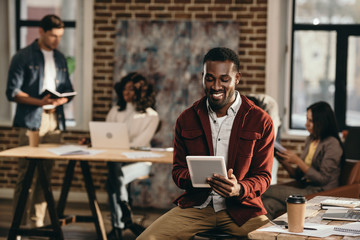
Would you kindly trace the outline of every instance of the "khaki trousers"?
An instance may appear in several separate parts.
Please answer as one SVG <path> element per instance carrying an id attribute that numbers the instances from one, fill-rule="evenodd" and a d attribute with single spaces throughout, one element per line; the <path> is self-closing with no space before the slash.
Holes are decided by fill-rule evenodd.
<path id="1" fill-rule="evenodd" d="M 176 207 L 171 210 L 159 218 L 148 227 L 137 239 L 142 240 L 157 240 L 180 239 L 178 240 L 192 239 L 196 233 L 212 229 L 216 227 L 230 234 L 241 237 L 247 236 L 248 233 L 260 227 L 269 222 L 268 218 L 264 215 L 258 216 L 248 220 L 244 225 L 238 226 L 229 215 L 226 210 L 215 213 L 213 208 L 210 205 L 203 209 L 191 208 L 185 208 Z"/>
<path id="2" fill-rule="evenodd" d="M 33 183 L 31 189 L 29 193 L 29 201 L 27 201 L 27 205 L 25 213 L 22 220 L 22 224 L 26 224 L 28 216 L 30 215 L 31 225 L 36 227 L 40 227 L 44 225 L 44 221 L 46 213 L 47 206 L 43 192 L 40 183 L 38 176 L 37 168 L 34 173 Z M 40 143 L 60 143 L 61 137 L 60 130 L 58 130 L 58 126 L 57 122 L 56 113 L 42 113 L 42 119 L 40 129 Z M 15 211 L 20 194 L 27 169 L 29 165 L 29 161 L 21 158 L 18 164 L 18 176 L 14 194 L 14 199 L 13 206 Z M 27 129 L 21 127 L 19 134 L 19 145 L 21 146 L 28 145 L 29 141 L 27 135 L 26 136 Z M 45 160 L 44 163 L 44 167 L 47 174 L 46 178 L 47 177 L 50 183 L 53 160 Z"/>

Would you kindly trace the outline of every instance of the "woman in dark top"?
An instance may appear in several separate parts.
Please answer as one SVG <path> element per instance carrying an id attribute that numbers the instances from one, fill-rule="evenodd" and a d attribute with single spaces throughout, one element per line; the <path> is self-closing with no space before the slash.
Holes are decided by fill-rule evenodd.
<path id="1" fill-rule="evenodd" d="M 305 126 L 310 135 L 306 138 L 304 150 L 300 157 L 290 150 L 276 153 L 276 157 L 282 165 L 288 172 L 291 177 L 297 180 L 298 186 L 276 185 L 272 185 L 262 196 L 262 200 L 265 207 L 268 212 L 268 216 L 271 220 L 278 214 L 286 211 L 286 205 L 285 200 L 289 195 L 294 194 L 306 195 L 334 188 L 338 186 L 343 153 L 343 149 L 341 141 L 338 134 L 339 132 L 334 113 L 329 104 L 325 102 L 317 102 L 307 108 L 307 120 Z"/>

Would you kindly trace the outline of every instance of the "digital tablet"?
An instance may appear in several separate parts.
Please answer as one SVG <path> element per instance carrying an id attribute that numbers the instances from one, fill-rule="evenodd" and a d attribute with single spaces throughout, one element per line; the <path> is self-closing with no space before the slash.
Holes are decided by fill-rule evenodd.
<path id="1" fill-rule="evenodd" d="M 210 186 L 206 181 L 207 177 L 212 177 L 214 173 L 216 173 L 225 176 L 227 179 L 227 172 L 225 164 L 224 157 L 222 156 L 187 156 L 186 158 L 193 187 L 205 188 L 209 188 Z"/>
<path id="2" fill-rule="evenodd" d="M 279 152 L 282 153 L 286 151 L 286 147 L 285 149 L 280 143 L 275 141 L 274 144 L 274 152 L 275 158 L 276 156 L 278 160 L 282 160 L 282 159 L 278 154 Z"/>
<path id="3" fill-rule="evenodd" d="M 276 152 L 285 152 L 286 150 L 287 149 L 280 144 L 280 143 L 275 141 L 274 144 L 274 148 Z"/>

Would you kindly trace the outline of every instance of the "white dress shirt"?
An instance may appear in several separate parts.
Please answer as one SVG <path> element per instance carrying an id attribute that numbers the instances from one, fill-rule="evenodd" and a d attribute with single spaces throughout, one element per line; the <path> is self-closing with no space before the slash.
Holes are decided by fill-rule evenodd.
<path id="1" fill-rule="evenodd" d="M 228 157 L 228 150 L 230 137 L 233 123 L 236 115 L 241 105 L 241 98 L 239 92 L 235 91 L 236 98 L 233 104 L 228 108 L 226 116 L 218 118 L 215 113 L 211 108 L 207 99 L 207 106 L 208 110 L 212 136 L 213 147 L 215 156 L 223 156 L 225 160 L 225 164 L 227 167 Z M 218 194 L 214 191 L 212 191 L 207 199 L 202 205 L 193 207 L 198 208 L 206 208 L 211 201 L 215 212 L 217 212 L 226 209 L 225 198 Z"/>

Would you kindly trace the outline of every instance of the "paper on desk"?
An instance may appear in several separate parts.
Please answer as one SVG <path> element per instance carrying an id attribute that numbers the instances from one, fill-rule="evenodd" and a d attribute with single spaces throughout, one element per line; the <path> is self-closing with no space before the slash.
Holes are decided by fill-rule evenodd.
<path id="1" fill-rule="evenodd" d="M 73 155 L 94 155 L 104 151 L 103 150 L 99 150 L 89 149 L 88 148 L 84 146 L 74 145 L 63 145 L 63 146 L 52 148 L 47 149 L 48 151 L 60 156 Z"/>
<path id="2" fill-rule="evenodd" d="M 355 236 L 360 236 L 360 234 L 353 233 L 349 232 L 343 232 L 332 230 L 330 234 L 333 235 L 348 236 L 357 237 Z"/>
<path id="3" fill-rule="evenodd" d="M 173 151 L 173 147 L 163 148 L 155 147 L 151 147 L 150 150 L 153 151 L 159 151 L 172 152 Z"/>
<path id="4" fill-rule="evenodd" d="M 138 151 L 134 152 L 125 152 L 121 154 L 125 155 L 128 158 L 132 159 L 143 158 L 159 158 L 164 156 L 165 155 L 161 154 L 145 151 Z"/>
<path id="5" fill-rule="evenodd" d="M 335 235 L 352 236 L 360 236 L 360 222 L 351 222 L 353 223 L 349 223 L 342 225 L 334 226 L 334 228 L 332 234 Z"/>
<path id="6" fill-rule="evenodd" d="M 297 233 L 289 232 L 288 229 L 286 229 L 278 225 L 274 225 L 266 228 L 263 228 L 256 230 L 259 231 L 275 232 L 284 233 L 298 235 L 308 236 L 319 237 L 326 237 L 331 235 L 332 233 L 333 235 L 333 230 L 334 226 L 321 224 L 311 223 L 306 223 L 305 222 L 304 227 L 315 228 L 318 230 L 305 230 L 301 233 Z"/>

